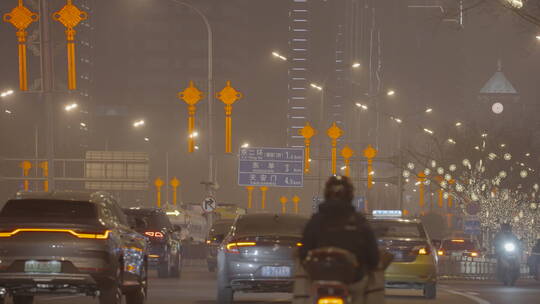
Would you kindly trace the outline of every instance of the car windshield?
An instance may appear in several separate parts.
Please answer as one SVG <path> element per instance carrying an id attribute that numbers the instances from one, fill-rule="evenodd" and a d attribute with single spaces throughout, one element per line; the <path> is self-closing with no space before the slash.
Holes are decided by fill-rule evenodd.
<path id="1" fill-rule="evenodd" d="M 0 218 L 6 219 L 23 218 L 30 218 L 35 220 L 56 221 L 84 220 L 95 219 L 97 218 L 97 214 L 96 205 L 90 202 L 78 201 L 47 200 L 37 199 L 25 199 L 23 200 L 12 200 L 7 202 L 0 213 Z"/>
<path id="2" fill-rule="evenodd" d="M 160 230 L 166 228 L 170 228 L 171 225 L 166 215 L 155 212 L 149 212 L 134 210 L 125 210 L 125 212 L 128 217 L 129 221 L 135 224 L 137 230 L 142 230 L 151 229 Z"/>
<path id="3" fill-rule="evenodd" d="M 289 235 L 300 236 L 302 233 L 307 220 L 307 219 L 301 217 L 291 216 L 269 215 L 256 215 L 254 216 L 246 216 L 239 218 L 236 224 L 236 234 L 241 235 L 256 235 L 260 236 L 265 235 Z"/>
<path id="4" fill-rule="evenodd" d="M 370 222 L 375 233 L 378 238 L 390 238 L 394 237 L 399 238 L 425 238 L 426 236 L 420 224 L 416 223 L 407 222 L 389 221 L 379 221 L 375 220 Z"/>
<path id="5" fill-rule="evenodd" d="M 454 239 L 450 240 L 443 240 L 441 248 L 447 250 L 453 250 L 457 251 L 466 250 L 472 250 L 476 249 L 475 243 L 474 242 L 470 240 L 458 239 Z"/>

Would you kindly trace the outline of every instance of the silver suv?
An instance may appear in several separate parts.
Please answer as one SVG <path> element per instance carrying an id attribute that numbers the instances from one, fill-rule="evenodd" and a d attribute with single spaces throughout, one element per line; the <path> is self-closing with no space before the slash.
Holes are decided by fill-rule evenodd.
<path id="1" fill-rule="evenodd" d="M 59 193 L 24 194 L 17 199 L 8 201 L 0 212 L 0 294 L 13 297 L 13 304 L 32 304 L 35 295 L 46 294 L 79 294 L 99 297 L 100 304 L 120 304 L 124 293 L 128 304 L 141 304 L 145 302 L 147 287 L 147 242 L 145 237 L 132 230 L 128 225 L 126 217 L 111 195 L 101 192 L 90 194 L 64 192 Z M 0 303 L 5 301 L 2 295 Z"/>
<path id="2" fill-rule="evenodd" d="M 301 237 L 307 218 L 294 215 L 268 214 L 247 214 L 239 217 L 222 243 L 218 251 L 217 261 L 218 265 L 218 304 L 228 304 L 233 302 L 234 292 L 291 292 L 293 284 L 294 264 L 294 255 L 301 243 Z"/>

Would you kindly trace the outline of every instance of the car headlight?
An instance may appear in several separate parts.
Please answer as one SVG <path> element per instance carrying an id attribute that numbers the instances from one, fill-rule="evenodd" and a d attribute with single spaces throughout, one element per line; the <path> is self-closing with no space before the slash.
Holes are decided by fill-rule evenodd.
<path id="1" fill-rule="evenodd" d="M 515 251 L 516 247 L 515 244 L 511 243 L 506 243 L 504 246 L 505 251 L 510 252 L 511 252 Z"/>

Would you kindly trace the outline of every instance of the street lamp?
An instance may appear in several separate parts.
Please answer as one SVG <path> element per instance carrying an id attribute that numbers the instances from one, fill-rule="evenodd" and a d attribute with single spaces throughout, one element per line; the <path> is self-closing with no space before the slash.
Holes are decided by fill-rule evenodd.
<path id="1" fill-rule="evenodd" d="M 386 96 L 393 96 L 397 93 L 393 90 L 392 89 L 388 90 L 386 94 L 388 95 Z"/>
<path id="2" fill-rule="evenodd" d="M 454 139 L 450 138 L 447 140 L 450 144 L 456 144 L 456 141 Z"/>
<path id="3" fill-rule="evenodd" d="M 434 134 L 434 131 L 427 128 L 422 129 L 425 130 L 423 131 L 429 134 L 432 135 Z"/>
<path id="4" fill-rule="evenodd" d="M 13 112 L 8 109 L 4 109 L 6 110 L 4 112 L 9 115 L 13 114 L 11 113 Z"/>
<path id="5" fill-rule="evenodd" d="M 150 140 L 150 138 L 148 137 L 144 137 L 144 141 L 147 142 L 151 141 Z"/>
<path id="6" fill-rule="evenodd" d="M 354 104 L 359 108 L 361 108 L 363 110 L 368 110 L 368 106 L 364 104 L 358 103 Z"/>
<path id="7" fill-rule="evenodd" d="M 323 87 L 315 83 L 311 83 L 310 85 L 311 87 L 316 89 L 320 91 L 324 90 L 323 89 Z"/>
<path id="8" fill-rule="evenodd" d="M 137 128 L 141 127 L 145 125 L 145 121 L 143 120 L 137 120 L 139 121 L 135 121 L 133 124 L 133 127 Z"/>
<path id="9" fill-rule="evenodd" d="M 358 62 L 354 62 L 351 66 L 356 69 L 356 68 L 360 68 L 361 66 L 362 65 Z"/>
<path id="10" fill-rule="evenodd" d="M 194 133 L 189 134 L 189 138 L 197 138 L 199 135 L 200 134 L 196 131 L 192 132 Z"/>
<path id="11" fill-rule="evenodd" d="M 456 122 L 455 126 L 457 127 L 461 127 L 462 126 L 462 122 Z"/>
<path id="12" fill-rule="evenodd" d="M 540 40 L 540 35 L 536 35 L 535 39 L 536 38 L 538 40 Z"/>
<path id="13" fill-rule="evenodd" d="M 433 112 L 433 109 L 431 108 L 426 108 L 425 113 L 429 113 Z"/>
<path id="14" fill-rule="evenodd" d="M 287 61 L 287 57 L 286 57 L 275 51 L 271 53 L 273 54 L 272 55 L 275 57 L 280 59 L 284 61 Z"/>
<path id="15" fill-rule="evenodd" d="M 246 142 L 247 143 L 244 143 L 240 146 L 243 148 L 249 148 L 250 146 L 250 144 Z"/>
<path id="16" fill-rule="evenodd" d="M 10 89 L 11 90 L 7 90 L 1 93 L 0 92 L 0 97 L 4 98 L 6 97 L 14 94 L 14 91 Z"/>
<path id="17" fill-rule="evenodd" d="M 76 103 L 73 103 L 66 105 L 64 108 L 66 112 L 70 112 L 78 108 L 78 104 Z"/>

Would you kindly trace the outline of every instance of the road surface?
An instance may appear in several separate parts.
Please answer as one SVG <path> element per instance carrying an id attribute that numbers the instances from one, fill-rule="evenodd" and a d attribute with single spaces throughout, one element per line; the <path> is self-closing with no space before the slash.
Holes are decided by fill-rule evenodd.
<path id="1" fill-rule="evenodd" d="M 434 300 L 426 300 L 421 297 L 420 291 L 396 290 L 387 291 L 387 304 L 404 304 L 408 303 L 435 304 L 505 304 L 509 303 L 516 304 L 540 303 L 540 283 L 532 281 L 521 280 L 516 287 L 505 287 L 496 282 L 446 281 L 439 282 L 438 298 Z M 154 273 L 151 277 L 148 304 L 216 304 L 215 293 L 216 287 L 215 274 L 208 272 L 202 265 L 196 266 L 192 265 L 186 268 L 181 279 L 157 279 Z M 235 303 L 253 304 L 280 303 L 286 304 L 290 303 L 291 296 L 287 294 L 240 294 L 235 297 Z M 84 297 L 66 296 L 64 297 L 38 297 L 34 303 L 39 304 L 98 304 L 95 299 Z"/>

